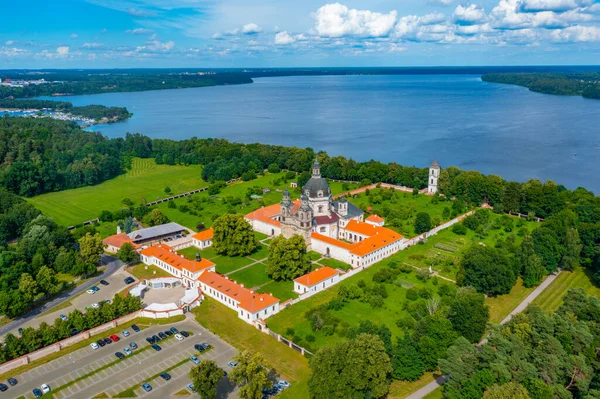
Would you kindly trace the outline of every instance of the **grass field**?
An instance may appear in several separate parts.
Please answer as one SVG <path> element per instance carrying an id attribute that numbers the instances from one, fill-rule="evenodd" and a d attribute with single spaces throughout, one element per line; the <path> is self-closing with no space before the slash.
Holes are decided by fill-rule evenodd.
<path id="1" fill-rule="evenodd" d="M 524 287 L 520 278 L 519 279 L 508 295 L 503 295 L 495 297 L 490 297 L 486 298 L 486 303 L 490 308 L 490 322 L 499 323 L 527 297 L 535 288 L 535 287 L 528 288 Z"/>
<path id="2" fill-rule="evenodd" d="M 347 270 L 351 269 L 351 266 L 345 263 L 335 259 L 329 258 L 330 259 L 323 258 L 317 263 L 324 266 L 328 266 L 332 268 L 337 269 Z"/>
<path id="3" fill-rule="evenodd" d="M 260 286 L 269 282 L 270 280 L 266 273 L 266 265 L 263 263 L 258 263 L 239 271 L 229 275 L 228 277 L 233 280 L 240 284 L 244 284 L 245 287 L 250 288 L 256 287 Z"/>
<path id="4" fill-rule="evenodd" d="M 600 298 L 600 288 L 594 286 L 591 281 L 590 278 L 583 269 L 579 269 L 572 272 L 567 271 L 563 271 L 534 301 L 533 304 L 540 306 L 544 311 L 554 311 L 562 304 L 563 298 L 569 289 L 578 288 L 583 288 L 589 294 Z"/>
<path id="5" fill-rule="evenodd" d="M 146 265 L 142 263 L 137 264 L 126 268 L 125 270 L 131 274 L 139 280 L 149 279 L 153 278 L 164 277 L 172 277 L 171 274 L 156 266 L 152 265 Z"/>
<path id="6" fill-rule="evenodd" d="M 143 159 L 137 158 L 133 160 L 131 171 L 101 184 L 53 193 L 48 193 L 26 200 L 47 215 L 54 218 L 57 223 L 68 226 L 80 223 L 98 217 L 102 210 L 114 211 L 122 207 L 121 203 L 124 198 L 130 198 L 135 204 L 139 204 L 143 198 L 150 201 L 168 196 L 163 192 L 165 187 L 170 187 L 173 194 L 180 193 L 203 187 L 208 184 L 201 179 L 201 173 L 202 167 L 198 165 L 184 166 L 157 165 L 153 159 Z"/>
<path id="7" fill-rule="evenodd" d="M 282 399 L 309 398 L 307 383 L 310 375 L 310 370 L 308 366 L 308 360 L 298 352 L 278 342 L 270 336 L 261 332 L 238 318 L 236 313 L 210 298 L 206 298 L 201 305 L 192 311 L 199 323 L 238 349 L 261 353 L 267 363 L 268 367 L 277 371 L 282 377 L 291 383 L 291 387 L 277 396 Z"/>

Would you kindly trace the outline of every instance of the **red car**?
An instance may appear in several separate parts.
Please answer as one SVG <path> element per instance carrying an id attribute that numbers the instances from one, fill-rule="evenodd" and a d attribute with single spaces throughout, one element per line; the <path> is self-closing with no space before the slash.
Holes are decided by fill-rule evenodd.
<path id="1" fill-rule="evenodd" d="M 110 338 L 113 342 L 117 342 L 119 341 L 119 337 L 115 334 L 114 334 L 110 336 Z"/>

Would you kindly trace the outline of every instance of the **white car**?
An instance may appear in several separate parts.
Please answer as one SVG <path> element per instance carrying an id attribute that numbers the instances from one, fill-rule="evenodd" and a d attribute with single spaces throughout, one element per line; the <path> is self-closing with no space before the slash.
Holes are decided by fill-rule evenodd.
<path id="1" fill-rule="evenodd" d="M 91 305 L 93 307 L 91 308 L 97 309 L 101 306 L 97 303 L 95 303 Z"/>
<path id="2" fill-rule="evenodd" d="M 279 385 L 285 388 L 289 388 L 290 387 L 290 383 L 285 380 L 280 380 L 278 381 L 278 385 Z"/>
<path id="3" fill-rule="evenodd" d="M 127 337 L 131 334 L 126 330 L 124 330 L 123 332 L 122 330 L 122 335 L 125 337 Z"/>
<path id="4" fill-rule="evenodd" d="M 95 342 L 94 342 L 90 344 L 91 348 L 94 349 L 94 350 L 99 348 L 99 345 Z"/>
<path id="5" fill-rule="evenodd" d="M 184 339 L 184 337 L 180 334 L 175 334 L 175 338 L 179 341 L 185 340 Z"/>
<path id="6" fill-rule="evenodd" d="M 51 389 L 50 388 L 48 384 L 43 384 L 41 385 L 41 389 L 43 393 L 44 394 L 49 393 Z"/>
<path id="7" fill-rule="evenodd" d="M 95 291 L 91 289 L 88 289 L 86 292 L 89 294 L 95 294 Z"/>
<path id="8" fill-rule="evenodd" d="M 124 348 L 123 352 L 124 351 L 126 355 L 131 355 L 132 352 L 131 351 L 129 348 Z"/>

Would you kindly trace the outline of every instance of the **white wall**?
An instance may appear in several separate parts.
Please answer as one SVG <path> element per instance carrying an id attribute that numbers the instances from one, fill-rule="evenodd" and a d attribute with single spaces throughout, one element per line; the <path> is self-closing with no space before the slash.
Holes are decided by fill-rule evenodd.
<path id="1" fill-rule="evenodd" d="M 294 282 L 294 291 L 298 293 L 298 294 L 313 293 L 313 294 L 322 291 L 339 282 L 339 274 L 338 274 L 319 283 L 310 287 L 301 284 L 297 282 Z"/>
<path id="2" fill-rule="evenodd" d="M 253 230 L 267 235 L 270 236 L 272 235 L 277 236 L 281 234 L 281 230 L 280 227 L 260 221 L 256 220 L 250 220 L 246 219 L 252 226 Z"/>
<path id="3" fill-rule="evenodd" d="M 349 250 L 335 246 L 331 244 L 324 242 L 314 238 L 311 238 L 311 246 L 312 250 L 324 255 L 327 254 L 327 248 L 329 248 L 329 256 L 334 259 L 350 264 L 350 255 Z"/>

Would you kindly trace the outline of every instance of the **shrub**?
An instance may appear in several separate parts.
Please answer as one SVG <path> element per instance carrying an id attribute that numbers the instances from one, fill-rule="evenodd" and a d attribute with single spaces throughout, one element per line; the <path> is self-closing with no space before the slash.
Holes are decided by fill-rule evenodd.
<path id="1" fill-rule="evenodd" d="M 372 289 L 372 293 L 375 295 L 381 296 L 384 299 L 388 297 L 388 293 L 386 288 L 385 285 L 381 284 L 375 284 Z"/>
<path id="2" fill-rule="evenodd" d="M 321 331 L 322 331 L 323 335 L 328 336 L 330 336 L 334 334 L 334 327 L 330 325 L 327 325 L 323 327 Z"/>
<path id="3" fill-rule="evenodd" d="M 417 322 L 410 316 L 406 316 L 396 320 L 396 324 L 399 328 L 407 330 L 412 330 Z"/>
<path id="4" fill-rule="evenodd" d="M 419 297 L 419 295 L 416 288 L 413 287 L 413 288 L 408 289 L 406 293 L 406 297 L 408 300 L 413 301 L 417 300 Z"/>
<path id="5" fill-rule="evenodd" d="M 433 293 L 432 289 L 427 287 L 423 287 L 418 289 L 418 296 L 424 299 L 429 299 L 433 297 Z"/>
<path id="6" fill-rule="evenodd" d="M 293 328 L 287 328 L 285 332 L 285 335 L 291 337 L 293 337 L 295 334 L 295 332 Z"/>
<path id="7" fill-rule="evenodd" d="M 178 206 L 178 209 L 180 212 L 187 213 L 189 210 L 190 209 L 188 205 L 184 204 Z"/>
<path id="8" fill-rule="evenodd" d="M 328 310 L 339 310 L 343 308 L 345 304 L 345 300 L 338 296 L 334 298 L 328 303 Z"/>
<path id="9" fill-rule="evenodd" d="M 457 223 L 453 225 L 452 230 L 453 233 L 459 235 L 466 235 L 467 231 L 467 227 L 463 224 L 465 223 Z"/>
<path id="10" fill-rule="evenodd" d="M 417 271 L 416 275 L 418 279 L 425 282 L 426 281 L 431 277 L 429 272 L 430 271 L 421 269 Z"/>
<path id="11" fill-rule="evenodd" d="M 373 276 L 373 282 L 380 283 L 388 282 L 388 281 L 392 280 L 395 276 L 394 272 L 388 267 L 384 267 L 377 271 Z"/>
<path id="12" fill-rule="evenodd" d="M 360 288 L 365 288 L 366 286 L 366 282 L 362 279 L 361 279 L 357 282 L 357 286 Z"/>
<path id="13" fill-rule="evenodd" d="M 173 201 L 168 201 L 168 203 L 167 207 L 170 209 L 176 209 L 177 207 L 176 203 Z"/>
<path id="14" fill-rule="evenodd" d="M 308 334 L 306 337 L 306 341 L 310 343 L 316 342 L 315 341 L 315 336 L 311 334 Z"/>
<path id="15" fill-rule="evenodd" d="M 405 273 L 406 274 L 411 273 L 414 269 L 409 265 L 403 263 L 399 265 L 398 269 L 401 273 Z"/>
<path id="16" fill-rule="evenodd" d="M 383 307 L 384 303 L 384 299 L 381 296 L 377 295 L 372 295 L 370 298 L 369 302 L 372 307 L 375 308 L 379 308 Z"/>

